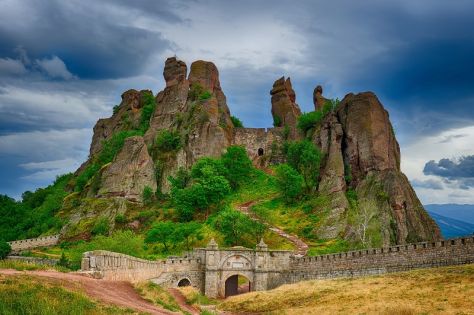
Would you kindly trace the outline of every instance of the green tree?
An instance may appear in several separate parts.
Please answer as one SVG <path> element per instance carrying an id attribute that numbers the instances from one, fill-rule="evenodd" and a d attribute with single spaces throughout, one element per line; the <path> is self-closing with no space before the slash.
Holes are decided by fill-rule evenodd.
<path id="1" fill-rule="evenodd" d="M 223 234 L 225 243 L 230 246 L 239 245 L 244 242 L 244 237 L 248 231 L 248 226 L 250 219 L 245 215 L 237 211 L 230 209 L 225 209 L 219 213 L 214 223 L 215 228 L 219 230 Z"/>
<path id="2" fill-rule="evenodd" d="M 186 223 L 178 223 L 174 233 L 175 235 L 174 239 L 183 242 L 187 251 L 191 250 L 193 243 L 197 240 L 202 240 L 203 238 L 202 231 L 201 233 L 202 226 L 199 222 L 190 222 Z"/>
<path id="3" fill-rule="evenodd" d="M 263 237 L 265 233 L 266 229 L 266 226 L 262 223 L 258 221 L 254 220 L 249 220 L 247 224 L 247 229 L 248 233 L 252 236 L 256 244 L 258 244 Z"/>
<path id="4" fill-rule="evenodd" d="M 290 204 L 297 200 L 301 195 L 303 191 L 303 178 L 295 169 L 290 166 L 286 164 L 280 164 L 276 169 L 276 176 L 277 184 L 278 188 L 286 203 Z"/>
<path id="5" fill-rule="evenodd" d="M 143 204 L 145 205 L 149 205 L 153 203 L 154 195 L 153 189 L 151 187 L 147 186 L 145 186 L 142 193 Z"/>
<path id="6" fill-rule="evenodd" d="M 226 177 L 231 185 L 234 189 L 247 180 L 253 169 L 252 161 L 250 160 L 244 147 L 240 146 L 230 146 L 222 156 L 221 160 L 223 164 L 227 171 L 226 173 Z"/>
<path id="7" fill-rule="evenodd" d="M 169 176 L 168 179 L 172 187 L 180 189 L 184 189 L 185 188 L 190 184 L 191 180 L 191 176 L 188 171 L 184 168 L 180 167 L 177 172 L 175 176 Z"/>
<path id="8" fill-rule="evenodd" d="M 307 194 L 313 191 L 317 188 L 322 156 L 320 150 L 311 142 L 307 140 L 290 142 L 287 149 L 287 163 L 296 170 L 303 176 L 304 184 Z"/>
<path id="9" fill-rule="evenodd" d="M 165 222 L 160 222 L 155 224 L 148 232 L 145 239 L 145 243 L 160 243 L 163 245 L 165 252 L 169 252 L 170 247 L 171 243 L 175 240 L 176 235 L 175 234 L 175 223 L 167 221 Z"/>
<path id="10" fill-rule="evenodd" d="M 0 240 L 0 259 L 5 259 L 7 256 L 11 251 L 11 246 L 6 241 L 2 240 Z"/>
<path id="11" fill-rule="evenodd" d="M 231 116 L 231 120 L 234 126 L 234 127 L 239 128 L 243 128 L 244 126 L 241 120 L 238 118 L 234 116 Z"/>

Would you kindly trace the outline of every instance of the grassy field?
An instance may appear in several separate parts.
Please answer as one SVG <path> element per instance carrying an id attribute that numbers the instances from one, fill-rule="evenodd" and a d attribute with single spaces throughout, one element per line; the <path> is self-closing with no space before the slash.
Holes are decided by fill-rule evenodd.
<path id="1" fill-rule="evenodd" d="M 79 291 L 74 291 L 63 288 L 60 284 L 50 281 L 29 276 L 0 276 L 0 314 L 10 315 L 23 314 L 48 315 L 57 314 L 92 314 L 133 314 L 133 311 L 126 310 L 119 308 L 107 306 L 98 303 L 91 300 Z"/>
<path id="2" fill-rule="evenodd" d="M 458 266 L 419 270 L 400 273 L 354 279 L 320 280 L 309 281 L 283 286 L 267 292 L 254 292 L 227 299 L 217 307 L 221 310 L 243 313 L 288 314 L 404 314 L 474 314 L 474 265 Z"/>

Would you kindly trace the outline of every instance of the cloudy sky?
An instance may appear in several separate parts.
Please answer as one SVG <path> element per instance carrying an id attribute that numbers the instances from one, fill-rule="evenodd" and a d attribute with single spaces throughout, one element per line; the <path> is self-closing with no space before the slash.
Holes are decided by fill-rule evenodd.
<path id="1" fill-rule="evenodd" d="M 402 151 L 402 166 L 423 203 L 474 203 L 474 34 L 474 1 L 378 1 L 237 1 L 67 0 L 0 0 L 0 193 L 20 198 L 21 192 L 49 184 L 59 174 L 75 170 L 87 157 L 93 126 L 98 118 L 110 116 L 113 106 L 119 103 L 121 93 L 128 89 L 151 89 L 156 93 L 164 87 L 162 73 L 165 57 L 176 55 L 188 64 L 197 59 L 212 60 L 219 68 L 222 86 L 233 114 L 240 117 L 248 127 L 266 127 L 271 125 L 269 90 L 274 80 L 283 75 L 291 77 L 300 106 L 305 112 L 312 109 L 312 92 L 315 85 L 322 84 L 327 97 L 342 99 L 349 92 L 374 90 L 390 113 Z"/>

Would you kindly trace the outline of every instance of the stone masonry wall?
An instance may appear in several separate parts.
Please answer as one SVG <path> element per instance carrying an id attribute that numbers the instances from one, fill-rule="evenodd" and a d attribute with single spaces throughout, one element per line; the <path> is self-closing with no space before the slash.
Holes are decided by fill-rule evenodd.
<path id="1" fill-rule="evenodd" d="M 405 245 L 401 245 L 384 248 L 361 250 L 313 257 L 293 258 L 291 263 L 289 272 L 285 275 L 285 282 L 290 283 L 312 279 L 320 279 L 342 277 L 364 276 L 409 270 L 413 269 L 474 263 L 474 237 L 467 237 L 434 242 L 427 242 Z"/>
<path id="2" fill-rule="evenodd" d="M 12 248 L 12 252 L 17 252 L 25 250 L 33 249 L 33 248 L 53 246 L 57 244 L 59 241 L 59 235 L 51 235 L 53 236 L 48 236 L 35 238 L 8 242 Z"/>
<path id="3" fill-rule="evenodd" d="M 118 253 L 100 250 L 98 250 L 84 253 L 81 264 L 81 271 L 90 274 L 95 277 L 110 280 L 118 280 L 134 282 L 138 282 L 152 279 L 156 279 L 156 282 L 165 286 L 173 286 L 174 282 L 173 274 L 188 274 L 194 271 L 198 273 L 201 269 L 200 259 L 196 258 L 187 258 L 183 257 L 152 261 L 142 259 Z M 196 283 L 197 288 L 201 286 L 201 283 Z"/>
<path id="4" fill-rule="evenodd" d="M 256 166 L 263 166 L 269 163 L 276 163 L 281 161 L 280 152 L 276 152 L 277 144 L 283 142 L 283 138 L 284 128 L 235 128 L 234 130 L 233 145 L 240 145 L 245 147 L 250 158 Z M 259 149 L 263 149 L 263 156 L 259 156 Z"/>

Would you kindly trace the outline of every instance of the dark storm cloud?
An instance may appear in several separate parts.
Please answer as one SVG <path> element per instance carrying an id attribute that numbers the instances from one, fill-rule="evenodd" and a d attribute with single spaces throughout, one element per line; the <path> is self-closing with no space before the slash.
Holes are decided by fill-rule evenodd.
<path id="1" fill-rule="evenodd" d="M 274 81 L 283 75 L 291 77 L 297 100 L 303 111 L 313 110 L 312 93 L 316 84 L 322 84 L 327 97 L 343 97 L 346 93 L 373 90 L 388 110 L 402 146 L 421 137 L 474 123 L 474 57 L 474 1 L 424 1 L 402 0 L 394 2 L 374 0 L 352 1 L 242 1 L 72 0 L 66 1 L 0 0 L 0 134 L 1 154 L 0 173 L 8 178 L 0 180 L 0 192 L 20 192 L 24 188 L 46 183 L 49 172 L 62 170 L 81 161 L 87 156 L 90 134 L 79 133 L 75 130 L 90 130 L 98 118 L 108 116 L 113 105 L 120 101 L 120 93 L 129 88 L 151 88 L 156 93 L 163 84 L 161 73 L 164 60 L 167 54 L 184 54 L 189 67 L 192 60 L 205 59 L 215 62 L 219 69 L 222 86 L 233 114 L 242 118 L 247 126 L 268 127 L 272 124 L 269 92 Z M 469 177 L 461 180 L 443 176 L 447 182 L 431 181 L 413 182 L 419 187 L 435 189 L 454 183 L 468 187 Z M 439 173 L 439 162 L 427 168 Z M 39 152 L 29 156 L 30 146 Z M 58 133 L 69 136 L 58 141 Z M 12 146 L 21 138 L 21 147 Z M 73 149 L 68 141 L 77 142 Z M 442 141 L 455 141 L 454 137 Z M 39 138 L 42 145 L 36 147 Z"/>
<path id="2" fill-rule="evenodd" d="M 474 155 L 460 157 L 458 160 L 444 159 L 439 160 L 439 162 L 432 160 L 426 163 L 423 172 L 426 175 L 433 175 L 441 177 L 448 183 L 455 181 L 459 183 L 459 187 L 462 189 L 467 189 L 470 187 L 474 187 Z"/>
<path id="3" fill-rule="evenodd" d="M 167 3 L 162 1 L 139 1 L 128 5 L 124 2 L 116 4 L 92 1 L 19 1 L 17 10 L 2 10 L 0 26 L 0 56 L 11 58 L 17 58 L 17 47 L 23 47 L 32 59 L 39 59 L 55 55 L 62 59 L 70 71 L 81 78 L 88 79 L 116 78 L 126 76 L 133 76 L 142 72 L 147 65 L 149 58 L 171 46 L 170 42 L 164 39 L 160 32 L 149 30 L 132 25 L 128 23 L 144 12 L 160 21 L 176 23 L 180 21 L 178 17 L 169 11 L 162 9 L 167 7 Z M 21 27 L 17 26 L 18 21 L 22 21 Z M 24 6 L 28 6 L 28 9 L 22 10 Z"/>

